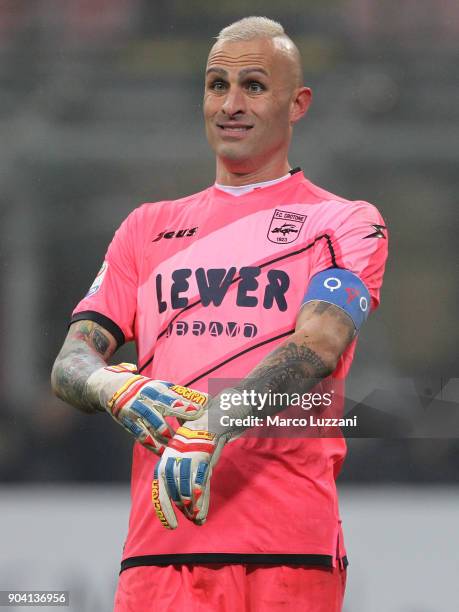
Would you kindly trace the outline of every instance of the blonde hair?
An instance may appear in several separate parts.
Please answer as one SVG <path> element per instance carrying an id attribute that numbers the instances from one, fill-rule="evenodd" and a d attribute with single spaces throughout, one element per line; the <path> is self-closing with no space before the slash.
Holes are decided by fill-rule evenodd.
<path id="1" fill-rule="evenodd" d="M 287 37 L 283 27 L 280 23 L 266 17 L 256 16 L 251 16 L 239 20 L 227 26 L 220 31 L 217 37 L 217 41 L 242 41 L 251 40 L 257 38 L 273 38 L 281 36 Z"/>
<path id="2" fill-rule="evenodd" d="M 302 81 L 302 74 L 301 57 L 298 49 L 296 45 L 286 33 L 282 25 L 275 21 L 266 17 L 256 16 L 251 16 L 239 20 L 222 29 L 217 36 L 217 42 L 227 42 L 248 41 L 261 38 L 274 39 L 279 39 L 283 41 L 282 47 L 288 50 L 289 54 L 293 61 L 293 69 L 296 86 L 300 86 Z"/>

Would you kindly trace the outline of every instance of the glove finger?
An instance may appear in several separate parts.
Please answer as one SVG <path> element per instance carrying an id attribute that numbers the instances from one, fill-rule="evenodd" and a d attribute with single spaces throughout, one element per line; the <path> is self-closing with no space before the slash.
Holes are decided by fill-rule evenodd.
<path id="1" fill-rule="evenodd" d="M 182 504 L 181 509 L 188 519 L 193 519 L 192 510 L 192 499 L 191 482 L 192 460 L 189 458 L 183 458 L 179 464 L 179 492 Z"/>
<path id="2" fill-rule="evenodd" d="M 205 480 L 202 486 L 203 490 L 201 498 L 201 503 L 197 510 L 194 521 L 198 525 L 203 525 L 206 521 L 209 508 L 210 496 L 210 488 L 212 469 L 212 465 L 210 465 L 207 471 L 206 475 Z"/>
<path id="3" fill-rule="evenodd" d="M 177 526 L 177 520 L 168 494 L 167 487 L 162 469 L 162 467 L 164 460 L 162 459 L 156 464 L 152 483 L 152 502 L 157 517 L 165 528 L 170 529 L 175 529 Z"/>
<path id="4" fill-rule="evenodd" d="M 192 503 L 192 518 L 195 522 L 201 514 L 202 507 L 205 500 L 205 487 L 208 480 L 209 463 L 205 461 L 201 461 L 198 465 L 193 478 Z"/>
<path id="5" fill-rule="evenodd" d="M 223 448 L 228 439 L 223 436 L 218 439 L 217 444 L 208 464 L 203 464 L 207 466 L 207 467 L 202 466 L 201 469 L 198 468 L 195 479 L 196 485 L 201 487 L 201 495 L 199 501 L 195 507 L 195 515 L 194 522 L 199 525 L 205 524 L 207 517 L 210 499 L 210 484 L 213 467 L 215 465 L 219 458 Z"/>
<path id="6" fill-rule="evenodd" d="M 140 419 L 133 420 L 125 416 L 123 416 L 120 420 L 116 419 L 115 420 L 122 425 L 125 430 L 135 437 L 138 442 L 156 454 L 161 455 L 165 448 L 164 444 L 154 438 L 144 424 Z"/>
<path id="7" fill-rule="evenodd" d="M 159 412 L 155 409 L 148 406 L 142 401 L 140 399 L 136 399 L 129 408 L 129 412 L 134 414 L 136 417 L 140 417 L 148 430 L 153 437 L 159 441 L 165 444 L 170 440 L 174 432 L 170 426 Z"/>
<path id="8" fill-rule="evenodd" d="M 210 487 L 211 477 L 214 465 L 216 464 L 225 445 L 228 441 L 229 437 L 223 436 L 219 437 L 215 448 L 210 458 L 207 468 L 202 467 L 200 471 L 198 467 L 195 482 L 202 487 L 201 502 L 196 506 L 195 523 L 201 525 L 206 522 L 209 507 L 210 497 Z"/>
<path id="9" fill-rule="evenodd" d="M 136 421 L 138 426 L 141 430 L 141 434 L 137 435 L 137 441 L 148 449 L 152 451 L 158 455 L 162 455 L 166 447 L 166 444 L 160 441 L 152 435 L 150 431 L 143 421 L 139 417 Z"/>
<path id="10" fill-rule="evenodd" d="M 127 431 L 137 439 L 143 434 L 143 430 L 136 422 L 129 418 L 123 415 L 120 420 L 116 419 Z"/>
<path id="11" fill-rule="evenodd" d="M 203 393 L 184 387 L 170 383 L 159 381 L 155 381 L 155 386 L 150 386 L 146 385 L 142 390 L 141 394 L 150 400 L 153 408 L 159 411 L 165 416 L 172 416 L 186 420 L 193 420 L 198 418 L 204 413 L 205 405 L 207 402 L 207 395 Z"/>
<path id="12" fill-rule="evenodd" d="M 202 499 L 202 503 L 201 507 L 196 514 L 194 520 L 195 524 L 199 525 L 199 526 L 203 525 L 206 521 L 209 508 L 210 494 L 210 481 L 209 479 L 205 486 L 201 499 Z"/>
<path id="13" fill-rule="evenodd" d="M 164 475 L 166 485 L 168 494 L 171 500 L 175 502 L 176 504 L 180 504 L 181 502 L 179 491 L 177 485 L 177 461 L 176 457 L 168 457 L 166 461 Z"/>

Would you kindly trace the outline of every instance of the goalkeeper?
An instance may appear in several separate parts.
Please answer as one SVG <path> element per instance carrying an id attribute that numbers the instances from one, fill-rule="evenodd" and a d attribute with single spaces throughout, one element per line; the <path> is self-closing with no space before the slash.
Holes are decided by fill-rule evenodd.
<path id="1" fill-rule="evenodd" d="M 296 610 L 304 612 L 339 612 L 342 607 L 347 565 L 335 483 L 347 451 L 343 437 L 290 437 L 241 435 L 241 425 L 228 431 L 217 418 L 220 396 L 208 393 L 213 378 L 239 380 L 223 391 L 232 399 L 228 417 L 250 419 L 260 406 L 237 407 L 236 396 L 243 391 L 305 393 L 319 380 L 324 386 L 345 379 L 353 358 L 358 330 L 378 304 L 387 251 L 386 229 L 377 208 L 365 201 L 348 201 L 313 184 L 287 160 L 293 128 L 308 110 L 312 91 L 303 85 L 299 52 L 280 24 L 265 18 L 251 16 L 223 29 L 209 55 L 206 69 L 203 110 L 207 137 L 216 158 L 216 183 L 203 191 L 177 200 L 145 204 L 131 213 L 116 232 L 96 280 L 73 312 L 67 338 L 52 370 L 53 389 L 62 399 L 87 412 L 106 411 L 136 439 L 133 452 L 132 505 L 115 602 L 115 611 L 183 610 L 200 612 Z M 139 365 L 106 366 L 118 347 L 135 340 Z"/>

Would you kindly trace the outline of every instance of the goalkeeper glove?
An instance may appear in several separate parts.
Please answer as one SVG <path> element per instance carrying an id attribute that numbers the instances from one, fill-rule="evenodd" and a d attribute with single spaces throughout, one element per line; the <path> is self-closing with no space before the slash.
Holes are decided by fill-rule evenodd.
<path id="1" fill-rule="evenodd" d="M 87 379 L 87 390 L 98 397 L 100 405 L 125 429 L 141 444 L 157 454 L 161 454 L 175 432 L 164 417 L 175 417 L 184 421 L 197 419 L 203 414 L 207 403 L 207 395 L 195 390 L 168 382 L 154 380 L 136 373 L 138 368 L 133 364 L 122 363 L 114 366 L 108 366 L 97 370 Z"/>
<path id="2" fill-rule="evenodd" d="M 206 520 L 209 506 L 210 494 L 210 480 L 213 468 L 217 461 L 223 447 L 229 439 L 229 434 L 215 434 L 203 429 L 199 430 L 194 430 L 186 426 L 180 426 L 169 442 L 161 458 L 155 467 L 152 485 L 152 500 L 156 515 L 164 527 L 174 530 L 178 525 L 172 502 L 187 518 L 201 526 Z"/>

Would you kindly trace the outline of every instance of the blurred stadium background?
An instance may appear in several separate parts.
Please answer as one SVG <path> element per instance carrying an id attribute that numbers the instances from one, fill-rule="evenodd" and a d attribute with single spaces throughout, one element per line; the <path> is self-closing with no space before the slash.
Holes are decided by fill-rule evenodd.
<path id="1" fill-rule="evenodd" d="M 423 398 L 436 397 L 444 383 L 457 376 L 458 300 L 459 3 L 439 0 L 283 0 L 247 1 L 101 0 L 0 0 L 0 51 L 1 217 L 2 409 L 0 413 L 0 589 L 70 589 L 74 611 L 110 610 L 128 514 L 131 441 L 104 415 L 85 417 L 51 396 L 48 372 L 63 340 L 70 312 L 92 282 L 114 231 L 129 211 L 143 202 L 175 198 L 204 188 L 214 180 L 214 160 L 206 144 L 201 117 L 202 75 L 211 40 L 223 26 L 243 16 L 259 13 L 280 20 L 301 49 L 306 82 L 314 89 L 313 107 L 296 132 L 290 161 L 321 186 L 349 198 L 364 199 L 377 203 L 391 230 L 390 255 L 380 308 L 363 331 L 349 383 L 350 395 L 357 400 L 391 380 L 408 379 Z M 450 437 L 403 440 L 394 438 L 349 440 L 349 455 L 340 480 L 342 511 L 351 563 L 345 612 L 443 612 L 457 606 L 459 444 L 454 432 Z M 121 358 L 136 359 L 131 347 L 125 347 Z"/>

